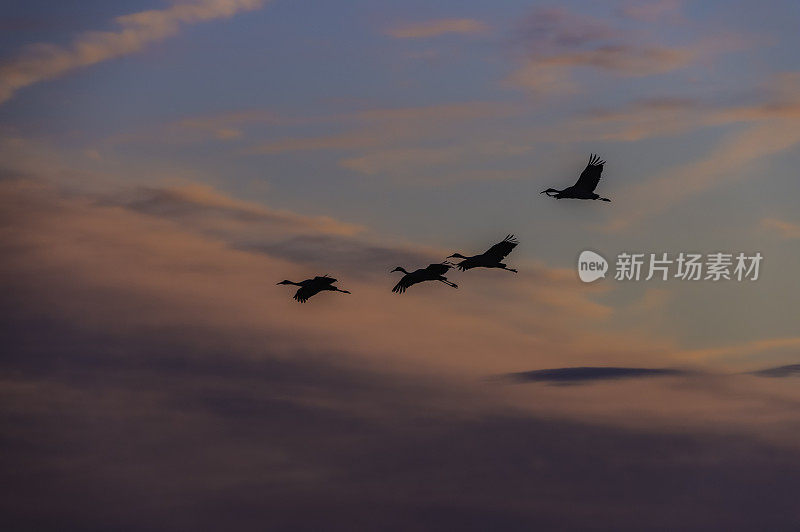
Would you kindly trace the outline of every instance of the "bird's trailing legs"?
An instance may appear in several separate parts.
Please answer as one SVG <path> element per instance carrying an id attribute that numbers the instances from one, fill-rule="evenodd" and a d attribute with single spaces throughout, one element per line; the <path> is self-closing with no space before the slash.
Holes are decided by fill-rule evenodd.
<path id="1" fill-rule="evenodd" d="M 443 278 L 442 279 L 438 279 L 439 281 L 444 283 L 445 284 L 454 288 L 458 288 L 458 285 L 447 280 Z"/>
<path id="2" fill-rule="evenodd" d="M 497 268 L 513 272 L 514 273 L 518 273 L 518 270 L 512 268 L 508 268 L 505 264 L 499 264 Z"/>
<path id="3" fill-rule="evenodd" d="M 551 197 L 552 197 L 562 191 L 553 188 L 549 188 L 539 193 L 541 194 L 545 194 Z"/>

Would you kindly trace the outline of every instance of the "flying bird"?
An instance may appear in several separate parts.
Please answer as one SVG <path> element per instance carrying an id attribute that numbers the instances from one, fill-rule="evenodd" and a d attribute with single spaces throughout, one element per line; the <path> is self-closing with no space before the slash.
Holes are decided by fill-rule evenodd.
<path id="1" fill-rule="evenodd" d="M 494 245 L 482 254 L 471 256 L 465 256 L 459 253 L 455 253 L 447 258 L 459 258 L 464 259 L 456 265 L 459 270 L 464 271 L 477 267 L 502 269 L 517 273 L 517 269 L 508 268 L 507 265 L 501 262 L 519 243 L 514 236 L 509 234 L 504 240 Z"/>
<path id="2" fill-rule="evenodd" d="M 567 198 L 576 199 L 585 199 L 598 200 L 610 202 L 612 200 L 600 196 L 594 192 L 601 177 L 603 166 L 606 161 L 602 160 L 596 155 L 592 153 L 588 164 L 581 174 L 577 182 L 573 185 L 562 190 L 550 188 L 541 192 L 557 199 Z"/>
<path id="3" fill-rule="evenodd" d="M 389 273 L 399 271 L 405 274 L 393 288 L 391 292 L 398 293 L 403 293 L 411 286 L 418 283 L 426 281 L 439 281 L 454 288 L 459 288 L 456 284 L 449 281 L 443 276 L 453 266 L 445 262 L 431 264 L 425 268 L 418 269 L 412 272 L 408 272 L 402 267 L 397 267 Z"/>
<path id="4" fill-rule="evenodd" d="M 322 291 L 329 291 L 340 292 L 350 294 L 349 291 L 340 289 L 332 284 L 338 281 L 334 278 L 326 276 L 319 276 L 299 282 L 284 280 L 276 284 L 279 285 L 293 285 L 301 287 L 296 292 L 293 298 L 300 303 L 305 303 L 311 297 Z"/>

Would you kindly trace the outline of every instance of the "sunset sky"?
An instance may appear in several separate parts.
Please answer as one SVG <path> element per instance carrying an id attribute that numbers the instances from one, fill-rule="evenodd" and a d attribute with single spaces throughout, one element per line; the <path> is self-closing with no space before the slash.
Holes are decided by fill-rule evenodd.
<path id="1" fill-rule="evenodd" d="M 797 208 L 800 155 L 800 4 L 791 0 L 499 1 L 84 0 L 13 0 L 3 4 L 0 22 L 0 164 L 3 352 L 0 362 L 0 478 L 3 484 L 0 523 L 7 530 L 531 530 L 796 530 L 800 525 L 800 365 L 800 213 Z M 620 253 L 762 253 L 757 281 L 579 281 L 576 258 L 586 248 L 613 260 Z M 396 265 L 415 270 L 457 252 L 476 255 L 511 232 L 521 243 L 505 261 L 520 273 L 479 269 L 448 274 L 459 290 L 429 282 L 392 295 Z M 607 160 L 598 191 L 612 203 L 549 199 L 539 191 L 571 185 L 592 153 Z M 352 295 L 323 293 L 301 306 L 280 279 L 300 280 L 328 273 Z"/>

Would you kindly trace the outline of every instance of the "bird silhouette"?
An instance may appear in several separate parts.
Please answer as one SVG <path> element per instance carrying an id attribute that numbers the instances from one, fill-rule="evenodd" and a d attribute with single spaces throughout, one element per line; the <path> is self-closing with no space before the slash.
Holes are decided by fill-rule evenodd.
<path id="1" fill-rule="evenodd" d="M 459 270 L 464 271 L 477 267 L 502 269 L 517 273 L 517 269 L 508 268 L 507 265 L 501 262 L 519 243 L 513 235 L 509 234 L 504 240 L 494 245 L 482 254 L 471 256 L 465 256 L 459 253 L 455 253 L 447 258 L 459 258 L 464 259 L 456 265 Z"/>
<path id="2" fill-rule="evenodd" d="M 349 291 L 340 289 L 332 284 L 338 281 L 334 278 L 326 276 L 319 276 L 299 282 L 284 280 L 276 284 L 279 285 L 293 285 L 301 287 L 296 292 L 293 298 L 300 303 L 305 303 L 311 297 L 322 291 L 329 291 L 340 292 L 350 294 Z"/>
<path id="3" fill-rule="evenodd" d="M 585 199 L 598 200 L 610 202 L 612 200 L 600 196 L 594 192 L 600 179 L 605 161 L 601 160 L 597 155 L 592 154 L 588 164 L 575 184 L 562 190 L 550 188 L 541 192 L 557 199 L 567 198 L 576 199 Z"/>
<path id="4" fill-rule="evenodd" d="M 408 272 L 404 268 L 399 266 L 389 273 L 399 271 L 405 274 L 393 288 L 391 292 L 398 293 L 403 293 L 411 286 L 418 283 L 426 281 L 439 281 L 454 288 L 459 288 L 456 284 L 449 281 L 443 276 L 453 266 L 450 263 L 445 262 L 431 264 L 425 268 L 418 269 L 412 272 Z"/>

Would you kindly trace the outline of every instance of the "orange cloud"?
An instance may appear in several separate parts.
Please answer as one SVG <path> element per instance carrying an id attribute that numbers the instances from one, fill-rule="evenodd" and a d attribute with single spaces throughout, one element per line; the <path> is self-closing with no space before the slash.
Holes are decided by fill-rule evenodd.
<path id="1" fill-rule="evenodd" d="M 602 359 L 627 364 L 646 353 L 656 358 L 667 354 L 652 338 L 620 337 L 602 332 L 602 325 L 613 316 L 609 308 L 591 299 L 604 287 L 585 287 L 576 282 L 573 273 L 528 263 L 519 275 L 500 276 L 493 272 L 477 272 L 459 290 L 423 285 L 400 297 L 389 292 L 396 279 L 387 272 L 395 266 L 417 267 L 453 252 L 449 249 L 375 249 L 366 239 L 334 234 L 343 241 L 317 240 L 316 255 L 304 257 L 286 233 L 287 220 L 279 218 L 258 219 L 259 246 L 238 245 L 250 237 L 245 226 L 248 216 L 262 217 L 264 212 L 201 188 L 145 195 L 144 199 L 125 202 L 98 201 L 94 196 L 61 197 L 53 188 L 10 180 L 0 185 L 0 195 L 15 207 L 6 211 L 7 246 L 29 245 L 11 260 L 17 269 L 33 266 L 35 297 L 51 301 L 54 313 L 63 310 L 63 317 L 89 327 L 127 327 L 134 331 L 192 323 L 222 328 L 244 341 L 256 341 L 267 333 L 276 353 L 285 349 L 336 350 L 371 361 L 380 352 L 389 366 L 403 365 L 412 368 L 440 368 L 456 374 L 478 376 L 571 360 L 581 364 Z M 353 296 L 321 297 L 301 307 L 286 289 L 274 283 L 285 278 L 296 280 L 323 273 L 332 273 Z M 347 241 L 346 253 L 359 253 L 366 263 L 352 266 L 339 258 L 337 248 Z M 574 319 L 583 321 L 583 334 L 575 337 L 568 330 Z M 320 234 L 305 220 L 299 220 L 301 234 Z M 245 217 L 238 225 L 230 226 L 230 218 Z"/>
<path id="2" fill-rule="evenodd" d="M 379 260 L 393 261 L 369 277 L 329 260 L 337 250 L 323 239 L 313 260 L 299 260 L 280 245 L 280 231 L 265 235 L 279 246 L 245 250 L 232 245 L 236 237 L 208 237 L 208 229 L 174 215 L 134 204 L 99 202 L 94 195 L 62 194 L 52 187 L 28 181 L 0 181 L 0 198 L 8 207 L 3 213 L 0 247 L 4 250 L 6 279 L 13 279 L 14 315 L 33 315 L 91 335 L 109 335 L 123 343 L 157 339 L 178 344 L 191 357 L 202 354 L 209 341 L 231 363 L 289 361 L 309 369 L 318 361 L 375 373 L 410 376 L 437 385 L 449 402 L 472 413 L 491 404 L 545 415 L 636 426 L 686 425 L 740 427 L 766 438 L 776 436 L 775 423 L 796 417 L 796 406 L 785 404 L 797 391 L 758 389 L 759 383 L 732 381 L 729 385 L 701 375 L 681 381 L 587 385 L 580 390 L 486 384 L 486 376 L 551 367 L 600 366 L 669 367 L 684 357 L 670 342 L 647 331 L 614 328 L 616 309 L 593 300 L 611 287 L 580 285 L 573 271 L 548 268 L 538 263 L 516 263 L 522 273 L 492 272 L 452 273 L 461 288 L 419 285 L 401 297 L 388 291 L 396 279 L 387 273 L 396 259 L 409 268 L 451 253 L 452 249 L 416 249 L 417 256 L 392 255 L 390 247 L 379 251 Z M 273 283 L 282 278 L 297 280 L 320 273 L 332 273 L 352 295 L 322 294 L 304 306 L 292 301 L 291 290 Z M 220 199 L 209 190 L 193 190 L 180 196 L 197 207 L 231 208 L 234 218 L 242 207 L 236 200 Z M 336 408 L 337 396 L 321 398 L 305 388 L 294 393 L 293 400 L 306 403 L 324 400 L 327 408 Z M 737 351 L 757 351 L 772 344 L 762 342 L 733 347 Z M 370 245 L 357 237 L 348 238 L 350 253 Z M 650 309 L 659 303 L 647 297 L 642 302 Z M 465 403 L 456 389 L 462 389 L 471 400 Z M 769 420 L 753 412 L 771 411 Z M 796 339 L 780 344 L 784 347 L 796 346 Z M 636 397 L 636 407 L 632 413 L 631 397 Z"/>
<path id="3" fill-rule="evenodd" d="M 793 223 L 780 220 L 773 218 L 767 218 L 762 220 L 760 225 L 764 229 L 776 232 L 783 238 L 788 239 L 800 239 L 800 225 Z"/>
<path id="4" fill-rule="evenodd" d="M 793 354 L 800 345 L 800 337 L 790 337 L 788 338 L 774 338 L 758 340 L 725 346 L 691 350 L 686 350 L 676 354 L 681 359 L 694 362 L 701 361 L 717 361 L 734 358 L 741 358 L 748 357 L 753 359 L 767 352 L 772 352 L 782 350 L 786 350 L 788 354 Z"/>
<path id="5" fill-rule="evenodd" d="M 386 34 L 394 38 L 403 39 L 415 39 L 436 37 L 447 34 L 472 34 L 485 32 L 488 28 L 483 22 L 473 19 L 460 18 L 462 19 L 441 19 L 401 25 L 386 30 Z"/>

